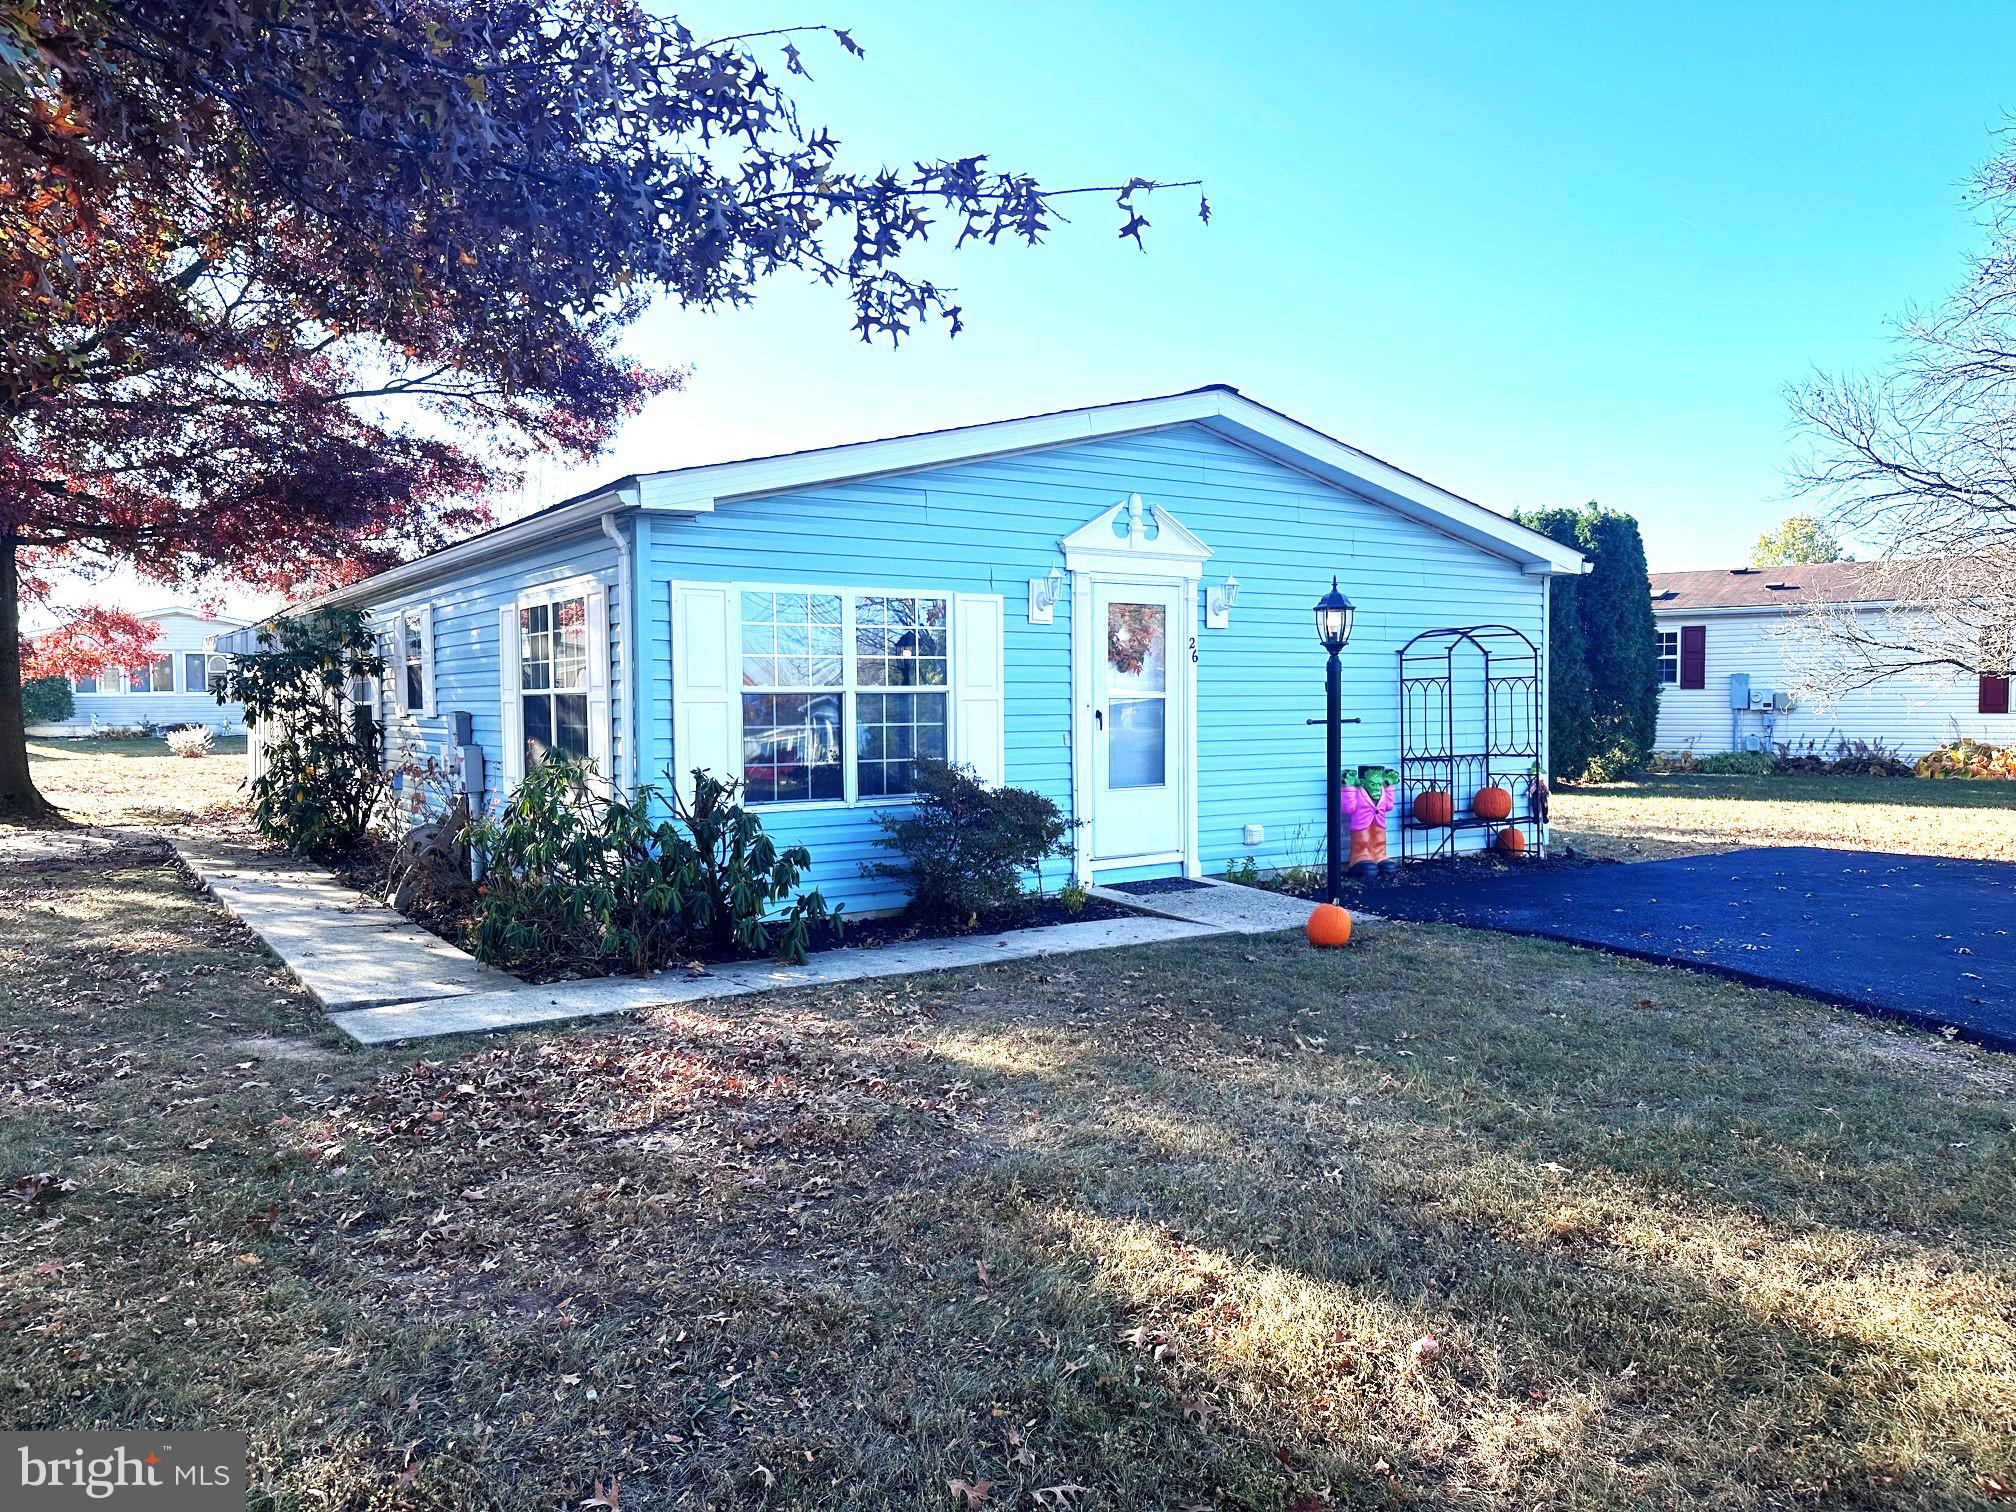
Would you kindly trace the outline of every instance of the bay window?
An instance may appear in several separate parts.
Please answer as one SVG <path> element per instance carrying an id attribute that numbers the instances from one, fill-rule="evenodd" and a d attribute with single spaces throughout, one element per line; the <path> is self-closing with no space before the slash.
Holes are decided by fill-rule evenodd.
<path id="1" fill-rule="evenodd" d="M 947 758 L 949 728 L 948 595 L 941 594 L 840 592 L 765 588 L 740 593 L 739 636 L 742 767 L 746 801 L 765 804 L 886 799 L 914 792 L 917 757 Z"/>

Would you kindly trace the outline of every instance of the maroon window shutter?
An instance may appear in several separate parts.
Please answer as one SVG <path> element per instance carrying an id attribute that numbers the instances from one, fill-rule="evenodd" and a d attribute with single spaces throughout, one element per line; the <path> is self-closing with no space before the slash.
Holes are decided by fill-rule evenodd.
<path id="1" fill-rule="evenodd" d="M 1984 714 L 2006 714 L 2010 712 L 2010 676 L 1983 674 L 1979 678 L 1977 712 Z"/>
<path id="2" fill-rule="evenodd" d="M 1703 625 L 1682 626 L 1680 631 L 1679 686 L 1684 689 L 1705 689 L 1705 663 L 1707 626 Z"/>

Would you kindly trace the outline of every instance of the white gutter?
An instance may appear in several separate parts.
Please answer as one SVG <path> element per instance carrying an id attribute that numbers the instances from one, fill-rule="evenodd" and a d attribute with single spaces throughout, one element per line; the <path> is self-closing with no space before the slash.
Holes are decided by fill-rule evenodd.
<path id="1" fill-rule="evenodd" d="M 615 510 L 600 515 L 600 529 L 616 548 L 618 594 L 621 602 L 620 641 L 624 683 L 622 760 L 619 764 L 619 777 L 624 791 L 633 791 L 638 784 L 639 756 L 637 748 L 637 620 L 629 545 L 615 522 Z"/>

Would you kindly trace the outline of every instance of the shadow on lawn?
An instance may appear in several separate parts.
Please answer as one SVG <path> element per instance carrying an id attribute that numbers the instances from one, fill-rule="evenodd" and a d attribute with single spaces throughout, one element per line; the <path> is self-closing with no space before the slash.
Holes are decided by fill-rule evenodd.
<path id="1" fill-rule="evenodd" d="M 1873 1060 L 1879 1036 L 1789 999 L 1548 946 L 1394 927 L 1330 956 L 1285 938 L 1226 940 L 757 998 L 615 1024 L 293 1062 L 235 1048 L 272 1021 L 249 969 L 174 888 L 110 913 L 78 882 L 56 914 L 30 914 L 50 951 L 116 955 L 126 975 L 43 1010 L 17 984 L 6 1038 L 37 1080 L 83 1044 L 121 1048 L 17 1128 L 9 1161 L 82 1178 L 51 1215 L 0 1218 L 19 1245 L 6 1296 L 36 1427 L 150 1415 L 251 1428 L 256 1466 L 285 1495 L 340 1506 L 554 1505 L 619 1472 L 632 1503 L 949 1506 L 948 1481 L 994 1479 L 993 1503 L 1065 1502 L 1276 1509 L 1325 1487 L 1348 1504 L 1756 1505 L 1760 1499 L 1954 1506 L 2000 1466 L 1994 1402 L 2012 1378 L 2004 1197 L 2011 1152 L 1992 1062 L 1951 1051 Z M 170 1313 L 117 1302 L 167 1292 Z"/>

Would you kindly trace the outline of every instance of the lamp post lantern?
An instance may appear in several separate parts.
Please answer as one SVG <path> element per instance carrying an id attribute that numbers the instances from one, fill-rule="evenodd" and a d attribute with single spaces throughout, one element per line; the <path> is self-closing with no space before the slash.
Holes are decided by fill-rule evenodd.
<path id="1" fill-rule="evenodd" d="M 1356 612 L 1350 600 L 1341 593 L 1334 575 L 1332 587 L 1314 606 L 1317 635 L 1326 652 L 1327 850 L 1326 902 L 1340 903 L 1344 852 L 1341 794 L 1342 725 L 1340 653 L 1349 640 Z"/>

